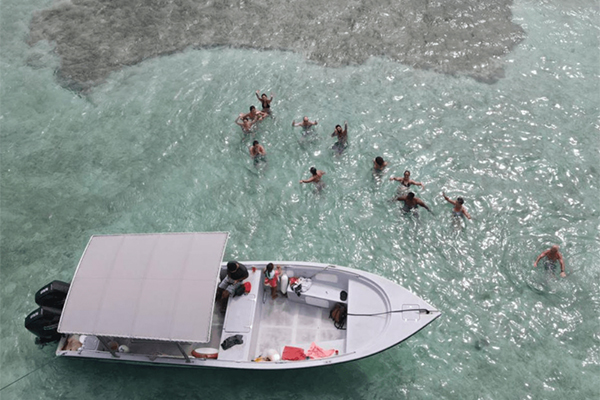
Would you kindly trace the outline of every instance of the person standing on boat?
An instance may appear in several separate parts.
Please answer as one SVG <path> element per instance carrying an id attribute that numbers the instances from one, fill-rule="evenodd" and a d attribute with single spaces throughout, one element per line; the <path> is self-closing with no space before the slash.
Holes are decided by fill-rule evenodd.
<path id="1" fill-rule="evenodd" d="M 259 98 L 259 92 L 257 89 L 256 94 L 256 96 L 261 103 L 262 105 L 262 112 L 266 114 L 271 114 L 270 105 L 274 97 L 273 93 L 271 93 L 271 97 L 269 99 L 265 93 L 263 93 Z"/>
<path id="2" fill-rule="evenodd" d="M 400 189 L 406 190 L 412 185 L 420 186 L 423 190 L 425 186 L 421 183 L 410 179 L 410 171 L 406 170 L 405 172 L 404 170 L 404 175 L 402 178 L 398 177 L 392 177 L 391 176 L 390 181 L 396 181 L 400 182 L 401 186 Z"/>
<path id="3" fill-rule="evenodd" d="M 463 205 L 465 201 L 461 198 L 463 197 L 458 197 L 456 201 L 449 199 L 443 192 L 443 196 L 445 200 L 454 205 L 454 207 L 452 211 L 453 216 L 456 217 L 460 217 L 465 216 L 469 219 L 471 219 L 471 217 Z"/>
<path id="4" fill-rule="evenodd" d="M 277 286 L 281 272 L 281 265 L 274 266 L 273 263 L 268 263 L 264 271 L 265 278 L 264 279 L 264 284 L 271 287 L 271 295 L 272 299 L 277 299 Z"/>
<path id="5" fill-rule="evenodd" d="M 331 136 L 332 137 L 337 137 L 337 142 L 331 148 L 339 153 L 337 154 L 341 154 L 347 146 L 347 136 L 348 132 L 347 121 L 344 124 L 344 130 L 340 125 L 336 125 L 335 129 Z"/>
<path id="6" fill-rule="evenodd" d="M 229 261 L 227 264 L 227 274 L 225 278 L 220 282 L 217 292 L 217 299 L 222 300 L 226 300 L 229 296 L 233 296 L 234 291 L 241 283 L 244 279 L 248 278 L 249 274 L 246 266 L 236 261 Z"/>
<path id="7" fill-rule="evenodd" d="M 417 198 L 413 192 L 409 192 L 407 195 L 398 197 L 396 200 L 404 202 L 403 211 L 407 213 L 413 209 L 417 209 L 419 205 L 420 206 L 426 209 L 430 212 L 433 212 L 429 208 L 421 199 Z"/>
<path id="8" fill-rule="evenodd" d="M 537 267 L 538 262 L 545 257 L 544 268 L 548 271 L 554 272 L 556 265 L 557 260 L 560 264 L 561 270 L 560 277 L 566 277 L 565 268 L 563 257 L 559 250 L 559 246 L 554 244 L 551 248 L 541 253 L 537 258 L 534 263 L 534 267 Z"/>

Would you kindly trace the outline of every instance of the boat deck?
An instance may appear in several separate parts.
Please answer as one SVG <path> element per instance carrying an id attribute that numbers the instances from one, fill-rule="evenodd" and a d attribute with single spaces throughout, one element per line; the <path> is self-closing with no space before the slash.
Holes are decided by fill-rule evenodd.
<path id="1" fill-rule="evenodd" d="M 312 342 L 327 350 L 333 348 L 341 353 L 345 352 L 345 342 L 346 332 L 335 328 L 333 321 L 329 319 L 329 309 L 312 306 L 290 301 L 281 295 L 275 301 L 268 295 L 261 311 L 260 325 L 254 328 L 255 337 L 255 345 L 251 355 L 257 357 L 268 349 L 274 349 L 281 355 L 285 346 L 301 347 L 307 350 Z M 290 292 L 289 296 L 296 296 Z"/>

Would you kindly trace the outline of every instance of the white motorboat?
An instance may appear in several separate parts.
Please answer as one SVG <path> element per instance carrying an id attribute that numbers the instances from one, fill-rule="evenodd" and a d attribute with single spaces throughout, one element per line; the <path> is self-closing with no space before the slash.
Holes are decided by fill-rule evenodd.
<path id="1" fill-rule="evenodd" d="M 386 279 L 368 272 L 329 264 L 282 261 L 272 262 L 282 267 L 278 297 L 274 299 L 264 281 L 264 271 L 268 261 L 240 261 L 249 271 L 250 292 L 229 299 L 222 305 L 215 301 L 217 287 L 226 272 L 226 263 L 222 262 L 228 232 L 200 233 L 137 234 L 92 236 L 83 254 L 70 285 L 56 281 L 39 290 L 35 297 L 40 307 L 27 317 L 25 326 L 45 341 L 58 340 L 57 356 L 87 358 L 147 364 L 248 369 L 289 369 L 322 366 L 357 360 L 383 351 L 409 338 L 440 316 L 440 312 L 404 288 Z M 334 308 L 347 316 L 336 323 L 329 316 Z M 301 286 L 290 284 L 300 278 Z"/>

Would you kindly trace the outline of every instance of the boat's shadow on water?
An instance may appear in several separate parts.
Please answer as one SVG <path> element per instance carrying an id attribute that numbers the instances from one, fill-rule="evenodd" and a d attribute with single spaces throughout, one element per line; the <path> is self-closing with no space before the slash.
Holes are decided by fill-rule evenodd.
<path id="1" fill-rule="evenodd" d="M 74 392 L 93 390 L 94 382 L 112 382 L 110 386 L 100 389 L 105 393 L 113 390 L 118 399 L 118 393 L 136 393 L 142 398 L 168 399 L 186 396 L 192 398 L 272 398 L 276 394 L 278 398 L 308 399 L 321 398 L 367 398 L 361 394 L 365 389 L 365 385 L 370 386 L 372 378 L 367 372 L 373 368 L 368 366 L 385 356 L 379 354 L 364 360 L 329 366 L 292 370 L 263 371 L 214 368 L 185 368 L 123 364 L 116 362 L 107 362 L 58 358 L 54 364 L 55 389 L 59 392 L 66 390 Z"/>

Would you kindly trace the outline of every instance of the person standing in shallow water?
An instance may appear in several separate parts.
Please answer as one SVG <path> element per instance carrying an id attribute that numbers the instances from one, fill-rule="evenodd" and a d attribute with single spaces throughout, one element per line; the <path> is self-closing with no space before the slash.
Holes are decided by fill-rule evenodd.
<path id="1" fill-rule="evenodd" d="M 244 117 L 244 114 L 241 114 L 236 118 L 235 123 L 241 127 L 244 133 L 250 133 L 251 131 L 252 126 L 255 124 L 256 120 L 252 120 L 248 117 Z"/>
<path id="2" fill-rule="evenodd" d="M 382 157 L 378 156 L 373 161 L 373 167 L 375 171 L 383 171 L 388 164 Z"/>
<path id="3" fill-rule="evenodd" d="M 262 120 L 267 114 L 261 111 L 257 111 L 255 106 L 250 106 L 249 111 L 250 112 L 245 114 L 241 114 L 241 119 L 249 118 L 254 123 L 258 121 L 262 121 Z"/>
<path id="4" fill-rule="evenodd" d="M 429 208 L 421 199 L 417 198 L 413 192 L 409 192 L 406 196 L 399 196 L 396 200 L 404 202 L 403 211 L 406 212 L 410 212 L 414 208 L 416 212 L 416 209 L 420 206 L 426 209 L 431 213 L 432 212 Z"/>
<path id="5" fill-rule="evenodd" d="M 554 272 L 556 265 L 557 260 L 560 264 L 561 270 L 560 277 L 566 277 L 565 268 L 563 257 L 559 250 L 559 246 L 554 244 L 551 248 L 541 253 L 534 262 L 534 267 L 537 267 L 538 262 L 545 257 L 544 267 L 546 270 Z"/>
<path id="6" fill-rule="evenodd" d="M 464 201 L 462 197 L 458 197 L 456 201 L 454 201 L 448 198 L 445 194 L 446 193 L 442 193 L 445 200 L 454 205 L 454 207 L 452 211 L 453 216 L 458 217 L 465 216 L 469 219 L 471 219 L 471 217 L 464 206 L 463 207 Z"/>
<path id="7" fill-rule="evenodd" d="M 344 122 L 344 130 L 340 125 L 336 125 L 335 129 L 331 136 L 332 137 L 337 137 L 337 142 L 331 148 L 341 154 L 347 145 L 347 135 L 348 131 L 347 122 Z"/>
<path id="8" fill-rule="evenodd" d="M 400 182 L 401 186 L 401 188 L 405 190 L 409 188 L 412 185 L 420 186 L 423 190 L 425 186 L 421 183 L 410 179 L 410 171 L 406 170 L 403 177 L 402 178 L 396 177 L 392 177 L 391 176 L 390 181 L 396 181 Z"/>
<path id="9" fill-rule="evenodd" d="M 262 112 L 266 114 L 271 114 L 270 104 L 272 101 L 274 97 L 273 93 L 271 93 L 271 97 L 269 99 L 265 93 L 263 93 L 259 98 L 259 92 L 257 89 L 256 94 L 257 99 L 261 102 L 262 106 Z"/>
<path id="10" fill-rule="evenodd" d="M 300 183 L 311 183 L 320 184 L 322 176 L 326 174 L 324 171 L 318 170 L 314 167 L 310 167 L 310 171 L 312 175 L 309 179 L 304 180 L 300 180 Z"/>
<path id="11" fill-rule="evenodd" d="M 301 126 L 305 131 L 312 127 L 313 126 L 318 124 L 318 122 L 316 121 L 310 121 L 308 117 L 306 115 L 304 118 L 303 116 L 303 121 L 298 123 L 295 123 L 295 121 L 292 121 L 292 127 L 296 127 Z"/>
<path id="12" fill-rule="evenodd" d="M 259 144 L 260 143 L 256 140 L 255 140 L 252 145 L 249 149 L 250 155 L 252 158 L 256 160 L 260 156 L 264 156 L 266 155 L 266 151 L 263 146 Z"/>

